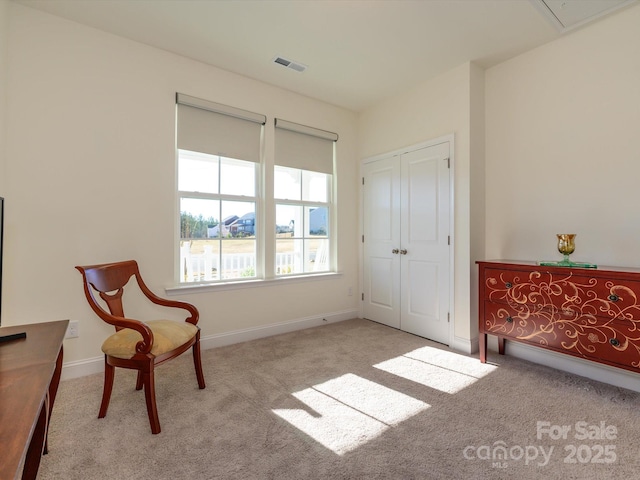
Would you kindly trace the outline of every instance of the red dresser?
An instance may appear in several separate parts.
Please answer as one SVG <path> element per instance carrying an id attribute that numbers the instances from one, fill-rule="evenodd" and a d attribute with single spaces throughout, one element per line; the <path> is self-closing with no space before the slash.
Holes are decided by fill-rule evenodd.
<path id="1" fill-rule="evenodd" d="M 640 269 L 605 267 L 594 269 L 540 266 L 532 262 L 499 261 L 477 262 L 479 266 L 479 341 L 481 362 L 486 362 L 487 334 L 498 336 L 499 353 L 504 354 L 504 340 L 515 341 L 633 371 L 640 372 Z"/>

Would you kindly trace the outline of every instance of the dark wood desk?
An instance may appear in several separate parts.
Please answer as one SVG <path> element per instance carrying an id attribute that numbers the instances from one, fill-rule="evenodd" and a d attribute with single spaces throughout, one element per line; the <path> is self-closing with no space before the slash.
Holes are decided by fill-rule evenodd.
<path id="1" fill-rule="evenodd" d="M 48 423 L 52 410 L 60 378 L 62 363 L 62 344 L 69 320 L 0 328 L 0 336 L 26 331 L 26 338 L 0 343 L 0 479 L 35 479 L 42 455 L 46 450 Z"/>

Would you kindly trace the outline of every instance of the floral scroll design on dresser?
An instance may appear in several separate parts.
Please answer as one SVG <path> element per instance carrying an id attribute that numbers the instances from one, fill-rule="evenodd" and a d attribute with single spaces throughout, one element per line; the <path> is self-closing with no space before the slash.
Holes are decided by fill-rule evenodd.
<path id="1" fill-rule="evenodd" d="M 618 352 L 631 360 L 633 367 L 640 368 L 640 306 L 636 292 L 626 286 L 617 284 L 609 280 L 593 277 L 574 278 L 573 274 L 556 275 L 534 271 L 527 275 L 527 272 L 497 272 L 498 278 L 490 276 L 486 279 L 487 298 L 496 304 L 507 304 L 485 318 L 485 327 L 489 332 L 567 351 L 585 357 L 608 351 L 613 353 Z"/>

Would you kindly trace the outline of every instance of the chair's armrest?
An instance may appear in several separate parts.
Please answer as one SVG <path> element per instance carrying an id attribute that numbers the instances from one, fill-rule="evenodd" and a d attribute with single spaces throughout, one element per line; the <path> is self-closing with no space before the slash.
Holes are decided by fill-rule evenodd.
<path id="1" fill-rule="evenodd" d="M 165 298 L 160 297 L 156 297 L 155 300 L 151 300 L 154 304 L 160 305 L 171 308 L 180 308 L 189 312 L 190 316 L 184 319 L 184 321 L 197 325 L 200 318 L 200 313 L 197 308 L 193 305 L 189 303 L 185 302 L 181 302 L 177 300 L 168 300 Z"/>
<path id="2" fill-rule="evenodd" d="M 171 308 L 178 308 L 183 309 L 189 312 L 190 316 L 185 319 L 185 321 L 196 325 L 199 319 L 199 312 L 197 308 L 193 305 L 189 303 L 180 301 L 172 300 L 165 299 L 161 297 L 158 297 L 152 294 L 154 298 L 148 297 L 152 302 L 159 305 Z"/>
<path id="3" fill-rule="evenodd" d="M 119 330 L 123 328 L 128 328 L 139 332 L 142 336 L 142 340 L 136 344 L 136 353 L 147 354 L 152 350 L 154 339 L 152 331 L 146 324 L 139 320 L 122 317 L 114 316 L 104 311 L 104 316 L 100 315 L 106 322 L 114 326 Z"/>
<path id="4" fill-rule="evenodd" d="M 141 290 L 149 300 L 158 305 L 173 308 L 178 308 L 183 309 L 189 312 L 190 316 L 185 319 L 185 321 L 196 325 L 199 319 L 199 310 L 193 305 L 186 302 L 166 299 L 158 296 L 151 291 L 142 280 L 140 277 L 136 276 L 139 286 Z"/>
<path id="5" fill-rule="evenodd" d="M 136 351 L 145 354 L 150 352 L 153 344 L 154 338 L 151 329 L 141 321 L 120 316 L 113 315 L 102 307 L 96 300 L 87 282 L 84 282 L 84 290 L 90 306 L 93 311 L 104 321 L 109 324 L 114 326 L 118 330 L 125 328 L 129 328 L 139 332 L 144 339 L 136 345 Z M 122 289 L 119 290 L 118 296 L 122 295 Z"/>

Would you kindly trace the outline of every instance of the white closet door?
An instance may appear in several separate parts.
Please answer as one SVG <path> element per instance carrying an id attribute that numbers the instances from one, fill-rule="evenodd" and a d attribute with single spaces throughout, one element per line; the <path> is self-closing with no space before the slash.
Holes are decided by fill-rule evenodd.
<path id="1" fill-rule="evenodd" d="M 449 143 L 444 143 L 408 153 L 401 156 L 401 253 L 401 329 L 449 345 L 449 325 L 448 321 L 450 252 L 449 240 L 450 226 L 450 184 L 448 163 L 449 155 Z"/>
<path id="2" fill-rule="evenodd" d="M 450 196 L 449 141 L 439 144 L 369 163 L 363 166 L 364 180 L 363 208 L 364 254 L 363 276 L 364 288 L 363 314 L 366 318 L 446 344 L 450 344 L 450 331 L 448 319 L 450 299 Z"/>
<path id="3" fill-rule="evenodd" d="M 400 163 L 398 157 L 391 157 L 364 165 L 364 180 L 365 184 L 363 197 L 364 233 L 364 252 L 363 291 L 364 295 L 363 308 L 364 317 L 400 329 L 400 256 L 392 251 L 400 247 Z"/>

